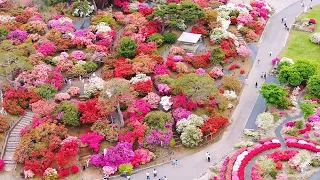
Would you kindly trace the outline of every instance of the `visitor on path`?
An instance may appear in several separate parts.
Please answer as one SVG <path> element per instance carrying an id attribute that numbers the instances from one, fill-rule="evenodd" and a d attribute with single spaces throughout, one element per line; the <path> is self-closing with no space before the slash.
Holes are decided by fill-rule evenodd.
<path id="1" fill-rule="evenodd" d="M 208 162 L 212 161 L 211 160 L 211 156 L 209 152 L 207 159 Z"/>
<path id="2" fill-rule="evenodd" d="M 286 17 L 284 17 L 284 21 L 286 24 Z"/>
<path id="3" fill-rule="evenodd" d="M 262 72 L 261 77 L 262 79 L 264 76 L 264 72 Z"/>
<path id="4" fill-rule="evenodd" d="M 150 175 L 148 171 L 146 172 L 147 180 L 151 179 L 150 178 Z"/>
<path id="5" fill-rule="evenodd" d="M 131 178 L 129 174 L 127 177 L 127 180 L 130 180 Z"/>
<path id="6" fill-rule="evenodd" d="M 123 172 L 123 176 L 126 177 L 127 175 L 127 173 L 125 169 Z"/>
<path id="7" fill-rule="evenodd" d="M 267 76 L 267 75 L 265 72 L 264 77 L 265 80 Z"/>
<path id="8" fill-rule="evenodd" d="M 282 18 L 281 21 L 282 24 L 284 22 L 284 18 Z"/>
<path id="9" fill-rule="evenodd" d="M 176 158 L 175 162 L 175 166 L 176 168 L 178 164 L 178 160 Z"/>
<path id="10" fill-rule="evenodd" d="M 164 176 L 163 180 L 167 180 L 166 176 Z"/>
<path id="11" fill-rule="evenodd" d="M 157 170 L 155 168 L 153 171 L 154 177 L 158 176 L 157 175 Z"/>
<path id="12" fill-rule="evenodd" d="M 272 51 L 271 50 L 269 54 L 271 58 L 272 55 Z"/>
<path id="13" fill-rule="evenodd" d="M 256 81 L 255 85 L 256 89 L 258 87 L 258 83 Z"/>
<path id="14" fill-rule="evenodd" d="M 86 168 L 90 167 L 89 166 L 90 160 L 89 158 L 86 162 Z"/>
<path id="15" fill-rule="evenodd" d="M 260 58 L 257 62 L 258 66 L 260 63 Z"/>
<path id="16" fill-rule="evenodd" d="M 81 166 L 83 167 L 83 171 L 85 171 L 86 167 L 86 165 Z"/>
<path id="17" fill-rule="evenodd" d="M 301 6 L 304 7 L 304 4 L 302 0 L 301 2 Z"/>
<path id="18" fill-rule="evenodd" d="M 245 85 L 249 84 L 248 83 L 248 79 L 246 77 L 245 81 Z"/>
<path id="19" fill-rule="evenodd" d="M 172 165 L 175 165 L 175 159 L 172 160 Z"/>
<path id="20" fill-rule="evenodd" d="M 285 27 L 287 27 L 286 21 L 284 24 Z"/>

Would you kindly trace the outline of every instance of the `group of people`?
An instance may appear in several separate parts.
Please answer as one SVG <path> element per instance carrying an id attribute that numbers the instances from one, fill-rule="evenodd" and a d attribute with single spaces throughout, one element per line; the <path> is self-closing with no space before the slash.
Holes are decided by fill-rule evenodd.
<path id="1" fill-rule="evenodd" d="M 282 17 L 281 23 L 284 23 L 284 26 L 287 31 L 289 31 L 289 28 L 286 23 L 286 17 L 284 17 L 283 19 Z"/>
<path id="2" fill-rule="evenodd" d="M 153 177 L 156 178 L 157 176 L 157 171 L 155 168 L 153 171 Z M 146 172 L 147 180 L 150 180 L 150 173 L 148 171 Z M 159 180 L 167 180 L 166 176 L 159 178 Z"/>

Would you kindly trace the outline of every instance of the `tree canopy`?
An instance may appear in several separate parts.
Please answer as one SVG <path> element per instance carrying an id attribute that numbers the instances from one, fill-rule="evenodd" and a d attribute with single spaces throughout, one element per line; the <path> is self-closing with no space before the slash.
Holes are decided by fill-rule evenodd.
<path id="1" fill-rule="evenodd" d="M 315 96 L 319 98 L 320 96 L 320 76 L 314 76 L 310 77 L 310 78 L 307 84 L 307 87 L 310 93 Z"/>
<path id="2" fill-rule="evenodd" d="M 266 99 L 267 103 L 273 105 L 277 106 L 281 108 L 285 108 L 287 107 L 289 103 L 286 97 L 288 94 L 287 90 L 283 87 L 279 85 L 272 83 L 268 84 L 263 84 L 261 88 L 260 92 L 265 99 Z"/>

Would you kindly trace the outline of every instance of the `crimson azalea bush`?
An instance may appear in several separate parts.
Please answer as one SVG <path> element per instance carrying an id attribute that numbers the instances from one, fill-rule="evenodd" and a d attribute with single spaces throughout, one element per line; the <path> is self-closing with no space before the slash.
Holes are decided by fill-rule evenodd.
<path id="1" fill-rule="evenodd" d="M 146 81 L 140 81 L 133 85 L 133 86 L 135 90 L 136 91 L 138 92 L 140 96 L 144 96 L 151 92 L 152 92 L 153 88 L 152 83 L 152 81 L 150 80 Z"/>
<path id="2" fill-rule="evenodd" d="M 48 41 L 41 43 L 37 50 L 37 51 L 45 56 L 49 56 L 54 54 L 56 51 L 56 47 L 52 42 Z"/>
<path id="3" fill-rule="evenodd" d="M 188 97 L 184 94 L 181 94 L 171 97 L 170 101 L 173 102 L 172 108 L 175 109 L 181 107 L 179 108 L 183 108 L 189 110 L 193 110 L 197 108 L 197 104 L 194 102 L 193 102 L 191 98 L 186 98 Z"/>
<path id="4" fill-rule="evenodd" d="M 225 126 L 228 122 L 229 121 L 228 118 L 221 116 L 213 114 L 212 114 L 208 120 L 203 124 L 201 128 L 202 132 L 206 135 L 212 133 L 212 134 L 216 134 L 220 129 L 221 127 Z"/>
<path id="5" fill-rule="evenodd" d="M 134 156 L 131 161 L 132 165 L 135 167 L 139 167 L 140 164 L 142 164 L 142 165 L 149 162 L 153 159 L 155 158 L 155 154 L 150 151 L 146 149 L 138 149 L 134 151 Z"/>
<path id="6" fill-rule="evenodd" d="M 0 159 L 0 173 L 2 171 L 5 165 L 5 163 L 3 159 Z"/>
<path id="7" fill-rule="evenodd" d="M 70 169 L 71 173 L 74 174 L 78 173 L 79 171 L 79 170 L 78 166 L 74 165 L 72 165 Z"/>
<path id="8" fill-rule="evenodd" d="M 94 98 L 78 104 L 78 109 L 81 114 L 80 117 L 81 122 L 84 124 L 88 123 L 92 123 L 99 119 L 102 115 L 100 110 L 97 106 L 98 99 L 96 98 Z"/>
<path id="9" fill-rule="evenodd" d="M 96 131 L 95 131 L 87 134 L 85 134 L 81 135 L 80 138 L 81 142 L 85 144 L 87 143 L 90 146 L 88 147 L 92 149 L 96 152 L 98 151 L 100 146 L 100 143 L 104 138 L 105 137 Z"/>
<path id="10" fill-rule="evenodd" d="M 23 88 L 19 88 L 16 90 L 12 89 L 8 91 L 4 94 L 3 105 L 2 104 L 3 107 L 9 114 L 14 115 L 20 115 L 24 114 L 24 109 L 30 108 L 29 107 L 29 105 L 41 99 L 41 98 L 39 95 L 32 91 L 29 91 Z"/>

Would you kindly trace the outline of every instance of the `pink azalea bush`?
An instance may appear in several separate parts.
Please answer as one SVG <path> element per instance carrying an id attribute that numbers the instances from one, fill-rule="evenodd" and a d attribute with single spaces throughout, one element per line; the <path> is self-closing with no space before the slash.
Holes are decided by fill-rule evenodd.
<path id="1" fill-rule="evenodd" d="M 66 17 L 63 15 L 61 16 L 55 16 L 58 17 L 53 19 L 49 21 L 48 22 L 48 27 L 54 29 L 58 30 L 62 33 L 68 33 L 73 32 L 75 31 L 75 27 L 74 24 L 73 24 L 71 19 Z"/>
<path id="2" fill-rule="evenodd" d="M 230 159 L 228 155 L 223 162 L 223 163 L 220 170 L 220 179 L 223 180 L 225 179 L 225 174 L 227 169 L 227 165 Z"/>
<path id="3" fill-rule="evenodd" d="M 238 55 L 245 58 L 249 57 L 252 53 L 252 51 L 248 48 L 247 47 L 245 44 L 240 45 L 238 48 L 236 48 Z"/>
<path id="4" fill-rule="evenodd" d="M 277 58 L 272 59 L 272 65 L 274 65 L 280 62 L 280 58 L 276 57 Z"/>
<path id="5" fill-rule="evenodd" d="M 155 157 L 154 153 L 146 149 L 138 149 L 134 151 L 134 156 L 131 161 L 131 162 L 134 167 L 138 167 L 141 163 L 142 165 L 149 162 L 153 159 L 154 159 Z"/>
<path id="6" fill-rule="evenodd" d="M 78 51 L 73 51 L 71 54 L 72 59 L 78 60 L 82 60 L 86 59 L 86 55 L 83 51 L 77 50 Z"/>
<path id="7" fill-rule="evenodd" d="M 60 93 L 56 94 L 54 99 L 57 101 L 61 101 L 68 100 L 72 97 L 67 93 Z"/>
<path id="8" fill-rule="evenodd" d="M 311 122 L 316 122 L 320 121 L 320 108 L 318 108 L 316 113 L 315 113 L 308 118 L 308 121 Z"/>
<path id="9" fill-rule="evenodd" d="M 20 131 L 19 134 L 21 137 L 27 132 L 31 129 L 30 128 L 29 125 L 25 125 Z"/>
<path id="10" fill-rule="evenodd" d="M 5 165 L 5 163 L 3 159 L 0 159 L 0 173 L 2 171 Z"/>
<path id="11" fill-rule="evenodd" d="M 143 98 L 146 102 L 150 104 L 152 109 L 157 109 L 160 101 L 161 100 L 160 96 L 155 93 L 151 92 L 147 94 L 148 95 Z"/>
<path id="12" fill-rule="evenodd" d="M 56 106 L 56 103 L 51 102 L 47 100 L 40 100 L 36 102 L 31 104 L 31 106 L 32 112 L 33 112 L 41 116 L 41 117 L 45 116 L 50 115 L 53 113 Z"/>
<path id="13" fill-rule="evenodd" d="M 80 88 L 79 87 L 71 86 L 67 91 L 67 93 L 71 96 L 76 96 L 80 94 Z"/>
<path id="14" fill-rule="evenodd" d="M 117 168 L 109 166 L 103 166 L 102 171 L 103 169 L 103 173 L 110 176 L 110 175 L 114 174 L 117 170 Z"/>
<path id="15" fill-rule="evenodd" d="M 12 30 L 8 36 L 8 39 L 17 41 L 22 42 L 26 39 L 27 39 L 28 35 L 27 31 L 19 30 L 14 30 L 13 32 Z"/>
<path id="16" fill-rule="evenodd" d="M 224 76 L 224 74 L 222 70 L 222 68 L 217 67 L 213 67 L 213 68 L 209 73 L 210 77 L 217 79 L 218 78 Z"/>
<path id="17" fill-rule="evenodd" d="M 169 95 L 171 92 L 172 91 L 170 87 L 166 84 L 158 84 L 157 86 L 159 93 L 159 95 Z"/>
<path id="18" fill-rule="evenodd" d="M 56 47 L 52 42 L 48 41 L 41 43 L 37 50 L 37 51 L 45 56 L 49 56 L 53 55 L 56 51 Z"/>
<path id="19" fill-rule="evenodd" d="M 206 73 L 205 69 L 201 68 L 198 68 L 195 72 L 196 74 L 205 75 Z"/>
<path id="20" fill-rule="evenodd" d="M 100 132 L 94 131 L 93 132 L 86 134 L 81 135 L 80 138 L 81 142 L 85 144 L 87 144 L 90 146 L 88 147 L 92 149 L 96 152 L 98 151 L 100 146 L 100 142 L 104 139 L 104 136 L 99 133 Z"/>
<path id="21" fill-rule="evenodd" d="M 186 109 L 180 107 L 176 109 L 175 109 L 172 114 L 173 117 L 175 121 L 178 121 L 184 118 L 187 119 L 192 113 L 193 112 L 189 111 Z"/>
<path id="22" fill-rule="evenodd" d="M 79 48 L 83 48 L 82 47 L 91 45 L 96 39 L 96 35 L 95 35 L 87 29 L 83 29 L 85 30 L 77 30 L 74 35 L 75 35 L 73 39 L 72 40 L 73 45 L 75 45 Z"/>
<path id="23" fill-rule="evenodd" d="M 154 73 L 157 75 L 171 74 L 169 73 L 171 72 L 167 69 L 166 65 L 162 64 L 157 64 L 154 69 Z"/>

